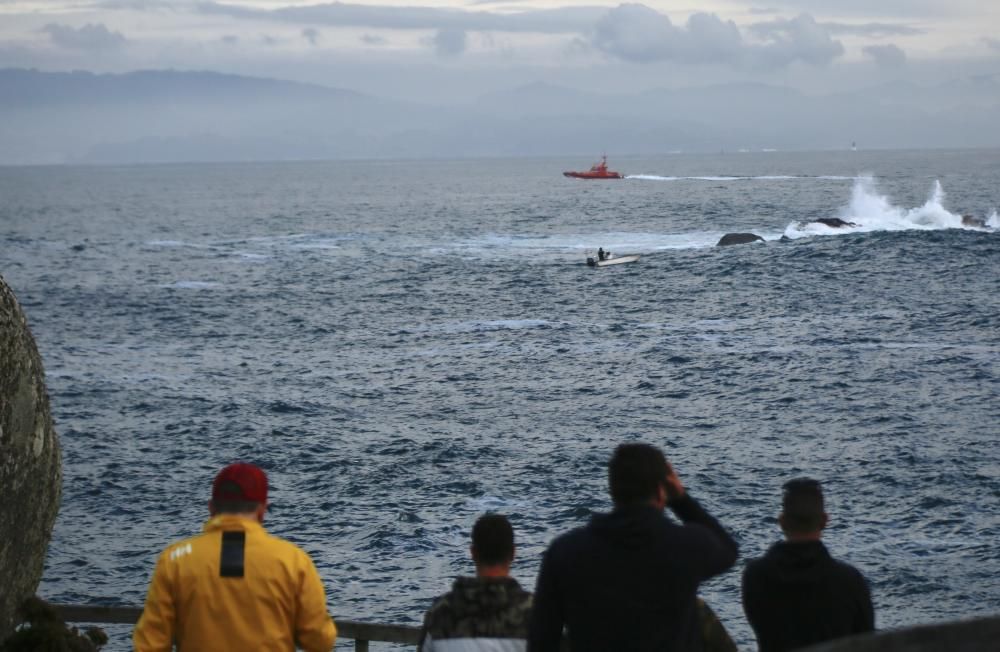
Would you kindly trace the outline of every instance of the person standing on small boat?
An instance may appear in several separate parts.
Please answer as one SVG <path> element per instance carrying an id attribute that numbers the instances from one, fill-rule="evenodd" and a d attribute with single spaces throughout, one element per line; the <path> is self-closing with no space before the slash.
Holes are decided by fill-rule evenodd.
<path id="1" fill-rule="evenodd" d="M 603 261 L 605 260 L 607 255 L 601 246 L 598 251 L 598 259 L 599 261 Z"/>

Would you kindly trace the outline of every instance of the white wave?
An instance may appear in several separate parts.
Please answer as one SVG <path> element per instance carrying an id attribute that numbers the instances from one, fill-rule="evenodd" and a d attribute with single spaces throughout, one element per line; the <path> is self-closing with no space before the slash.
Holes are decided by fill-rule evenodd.
<path id="1" fill-rule="evenodd" d="M 480 497 L 467 499 L 467 504 L 470 505 L 474 512 L 479 514 L 491 511 L 509 511 L 530 506 L 532 504 L 528 500 L 516 498 L 508 498 L 490 495 L 485 495 Z"/>
<path id="2" fill-rule="evenodd" d="M 239 250 L 240 251 L 234 251 L 233 255 L 240 257 L 247 260 L 267 260 L 272 257 L 268 255 L 262 254 Z"/>
<path id="3" fill-rule="evenodd" d="M 179 247 L 189 247 L 198 246 L 183 241 L 175 240 L 154 240 L 146 242 L 147 246 L 168 248 Z"/>
<path id="4" fill-rule="evenodd" d="M 454 334 L 463 333 L 511 330 L 529 330 L 538 328 L 557 327 L 564 327 L 567 323 L 536 319 L 509 319 L 507 320 L 479 320 L 452 322 L 440 325 L 430 326 L 416 329 L 417 332 L 442 332 Z"/>
<path id="5" fill-rule="evenodd" d="M 248 245 L 256 248 L 277 249 L 310 250 L 336 249 L 341 247 L 343 242 L 354 238 L 347 236 L 339 236 L 315 233 L 293 233 L 277 235 L 254 236 L 236 240 L 218 242 L 218 246 L 237 246 Z"/>
<path id="6" fill-rule="evenodd" d="M 987 218 L 986 223 L 988 227 L 996 229 L 1000 229 L 1000 219 L 996 210 L 994 210 L 991 215 Z"/>
<path id="7" fill-rule="evenodd" d="M 315 240 L 297 243 L 290 246 L 291 249 L 306 250 L 322 250 L 339 249 L 342 245 L 340 244 L 343 239 L 335 238 L 316 238 Z"/>
<path id="8" fill-rule="evenodd" d="M 209 289 L 222 287 L 221 283 L 214 282 L 192 281 L 179 281 L 169 284 L 162 284 L 157 287 L 163 288 L 186 289 Z"/>
<path id="9" fill-rule="evenodd" d="M 934 182 L 928 199 L 923 205 L 908 209 L 894 205 L 888 197 L 878 192 L 875 179 L 869 176 L 855 178 L 849 203 L 840 209 L 836 217 L 852 225 L 841 227 L 833 227 L 817 222 L 793 222 L 786 227 L 784 235 L 792 239 L 810 236 L 879 231 L 934 230 L 957 228 L 968 229 L 982 228 L 963 223 L 963 217 L 946 209 L 944 205 L 946 196 L 939 180 Z M 995 220 L 996 213 L 989 219 Z M 987 221 L 987 226 L 994 226 Z"/>

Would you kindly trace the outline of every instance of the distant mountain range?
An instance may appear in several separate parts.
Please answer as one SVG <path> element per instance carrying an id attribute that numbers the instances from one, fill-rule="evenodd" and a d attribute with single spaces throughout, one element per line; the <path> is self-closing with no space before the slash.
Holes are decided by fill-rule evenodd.
<path id="1" fill-rule="evenodd" d="M 532 84 L 487 95 L 467 105 L 434 106 L 396 101 L 325 86 L 207 72 L 143 71 L 117 75 L 9 69 L 0 70 L 0 164 L 89 163 L 548 155 L 593 155 L 599 152 L 648 155 L 677 151 L 710 151 L 744 149 L 844 149 L 854 140 L 863 148 L 956 147 L 1000 146 L 1000 81 L 994 76 L 957 80 L 938 87 L 895 84 L 824 96 L 810 96 L 787 87 L 758 84 L 734 84 L 648 91 L 634 94 L 599 94 L 548 84 Z"/>

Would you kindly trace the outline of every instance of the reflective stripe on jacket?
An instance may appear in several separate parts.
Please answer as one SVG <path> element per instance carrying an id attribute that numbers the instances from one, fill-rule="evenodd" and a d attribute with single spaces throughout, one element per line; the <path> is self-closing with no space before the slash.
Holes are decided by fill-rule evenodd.
<path id="1" fill-rule="evenodd" d="M 142 615 L 134 631 L 133 641 L 136 652 L 170 651 L 174 641 L 181 652 L 209 650 L 221 652 L 253 650 L 283 652 L 294 652 L 296 644 L 309 652 L 329 652 L 336 640 L 336 628 L 327 611 L 325 593 L 322 581 L 309 555 L 292 543 L 268 534 L 258 521 L 233 515 L 217 515 L 205 524 L 203 533 L 170 546 L 158 558 Z"/>
<path id="2" fill-rule="evenodd" d="M 526 639 L 500 638 L 456 638 L 437 641 L 428 636 L 424 641 L 422 649 L 429 652 L 525 652 L 527 647 Z"/>
<path id="3" fill-rule="evenodd" d="M 506 577 L 498 578 L 460 577 L 453 582 L 452 590 L 437 599 L 425 616 L 418 652 L 525 652 L 529 616 L 532 601 L 531 594 L 523 590 L 514 578 Z"/>

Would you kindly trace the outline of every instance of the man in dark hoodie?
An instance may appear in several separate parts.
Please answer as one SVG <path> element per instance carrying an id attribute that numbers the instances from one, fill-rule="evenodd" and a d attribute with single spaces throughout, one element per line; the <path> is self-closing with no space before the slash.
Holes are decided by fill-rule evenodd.
<path id="1" fill-rule="evenodd" d="M 609 487 L 614 506 L 612 513 L 595 515 L 588 524 L 557 537 L 544 554 L 538 576 L 527 649 L 536 652 L 558 651 L 565 625 L 573 652 L 628 652 L 699 651 L 704 646 L 696 594 L 700 583 L 731 568 L 737 558 L 738 546 L 731 536 L 688 493 L 660 450 L 647 444 L 631 443 L 618 446 L 609 462 Z M 667 505 L 684 524 L 678 524 L 663 513 Z"/>
<path id="2" fill-rule="evenodd" d="M 525 652 L 529 610 L 531 606 L 531 594 L 523 590 L 509 574 L 514 555 L 514 536 L 512 527 L 507 518 L 498 514 L 489 514 L 479 518 L 474 525 L 470 552 L 476 568 L 476 577 L 460 577 L 455 580 L 451 591 L 438 598 L 426 614 L 418 648 L 419 652 Z"/>
<path id="3" fill-rule="evenodd" d="M 743 609 L 757 637 L 760 652 L 782 652 L 850 635 L 874 630 L 874 612 L 868 586 L 860 572 L 850 565 L 833 559 L 821 541 L 821 534 L 828 521 L 820 483 L 802 477 L 784 484 L 783 508 L 778 520 L 786 540 L 773 545 L 763 557 L 750 561 L 744 570 L 742 586 Z"/>

